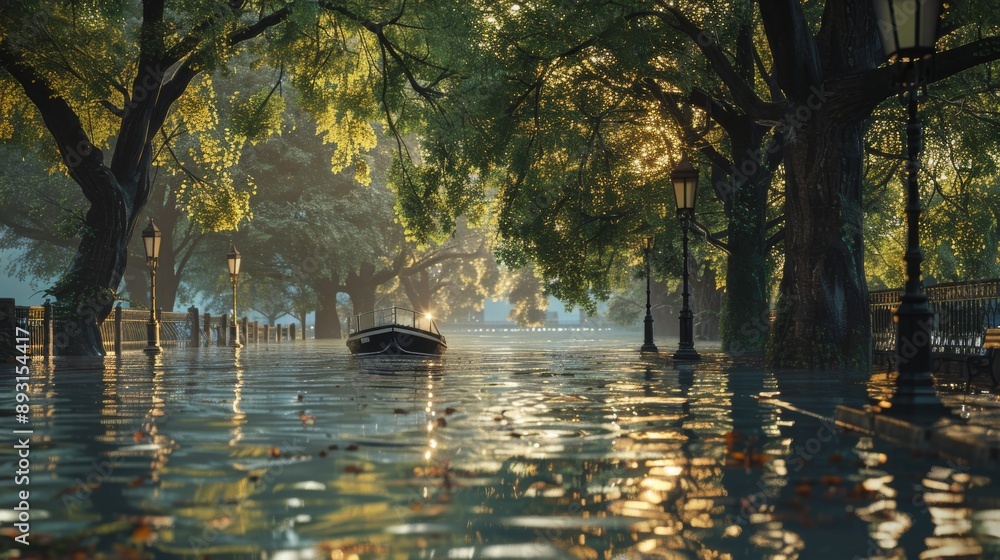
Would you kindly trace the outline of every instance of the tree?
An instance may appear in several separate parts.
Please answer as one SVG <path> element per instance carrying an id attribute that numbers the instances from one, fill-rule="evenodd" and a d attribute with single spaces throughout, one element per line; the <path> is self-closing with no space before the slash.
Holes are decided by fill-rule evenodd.
<path id="1" fill-rule="evenodd" d="M 998 84 L 989 67 L 979 67 L 934 89 L 934 101 L 921 113 L 927 124 L 925 136 L 927 156 L 922 163 L 927 172 L 921 182 L 921 197 L 925 205 L 921 232 L 925 255 L 923 270 L 926 283 L 955 282 L 996 278 L 1000 272 L 1000 263 L 995 248 L 1000 240 L 1000 201 L 998 189 L 1000 174 L 1000 125 L 994 118 L 998 97 Z M 898 108 L 888 107 L 875 115 L 866 149 L 871 156 L 866 174 L 869 180 L 865 199 L 867 272 L 871 282 L 882 288 L 899 288 L 904 281 L 900 257 L 905 249 L 905 232 L 898 209 L 903 206 L 905 192 L 895 180 L 899 169 L 905 162 L 899 131 L 904 128 L 905 114 Z"/>
<path id="2" fill-rule="evenodd" d="M 79 210 L 83 198 L 70 180 L 60 174 L 49 173 L 36 151 L 10 146 L 0 146 L 0 248 L 18 251 L 22 257 L 12 260 L 5 267 L 6 273 L 23 281 L 27 279 L 47 281 L 56 276 L 73 253 L 73 249 L 78 242 L 78 230 L 83 221 L 83 214 Z"/>
<path id="3" fill-rule="evenodd" d="M 507 271 L 501 285 L 501 291 L 505 293 L 512 308 L 508 315 L 508 319 L 514 322 L 520 327 L 527 328 L 544 326 L 546 321 L 548 302 L 548 298 L 545 293 L 543 280 L 537 276 L 533 266 L 529 265 L 516 269 Z"/>
<path id="4" fill-rule="evenodd" d="M 400 182 L 405 209 L 417 214 L 429 209 L 447 212 L 446 198 L 465 200 L 458 192 L 484 193 L 487 187 L 498 187 L 502 258 L 514 265 L 533 259 L 554 293 L 582 303 L 592 295 L 603 296 L 620 278 L 621 247 L 633 246 L 643 220 L 652 223 L 665 200 L 671 153 L 678 155 L 686 138 L 666 131 L 634 92 L 657 96 L 652 84 L 716 119 L 731 116 L 738 124 L 726 128 L 731 153 L 751 149 L 750 165 L 766 169 L 760 183 L 776 174 L 775 163 L 780 160 L 783 183 L 783 259 L 776 317 L 768 353 L 772 365 L 829 367 L 870 363 L 870 332 L 865 271 L 862 204 L 864 160 L 863 143 L 873 113 L 895 93 L 893 66 L 884 66 L 870 0 L 731 2 L 649 2 L 624 3 L 586 2 L 523 6 L 516 11 L 494 13 L 494 29 L 477 65 L 483 71 L 468 81 L 457 104 L 467 127 L 457 133 L 440 120 L 428 172 L 407 174 L 412 183 Z M 968 2 L 946 13 L 947 31 L 929 79 L 931 85 L 1000 57 L 1000 37 L 993 36 L 997 15 L 986 3 Z M 728 240 L 750 236 L 756 260 L 763 254 L 766 226 L 759 213 L 763 192 L 747 172 L 749 187 L 730 200 L 734 211 L 755 211 Z M 751 276 L 765 267 L 752 262 L 745 292 L 758 302 L 769 279 Z M 444 171 L 463 167 L 481 178 L 467 187 L 445 179 Z M 435 180 L 440 199 L 428 201 L 418 179 Z M 417 228 L 431 223 L 418 217 L 410 222 Z"/>
<path id="5" fill-rule="evenodd" d="M 261 63 L 288 70 L 330 140 L 337 143 L 340 161 L 351 162 L 373 136 L 368 125 L 382 107 L 392 113 L 406 100 L 396 92 L 404 83 L 417 94 L 431 98 L 434 85 L 446 78 L 425 54 L 425 43 L 410 45 L 432 19 L 449 13 L 432 9 L 416 16 L 404 8 L 337 4 L 333 2 L 268 2 L 187 3 L 166 11 L 164 0 L 146 0 L 140 3 L 74 2 L 12 3 L 0 15 L 0 68 L 4 69 L 1 137 L 14 137 L 11 122 L 16 120 L 46 131 L 68 172 L 89 202 L 84 231 L 72 266 L 51 292 L 80 319 L 79 329 L 72 329 L 67 354 L 103 354 L 98 325 L 109 313 L 127 263 L 127 247 L 149 197 L 154 138 L 159 135 L 171 111 L 198 76 L 226 66 L 251 42 L 267 43 L 255 51 Z"/>
<path id="6" fill-rule="evenodd" d="M 400 285 L 414 310 L 424 313 L 432 313 L 436 318 L 445 319 L 455 310 L 464 308 L 481 311 L 486 298 L 490 296 L 498 280 L 494 256 L 487 250 L 484 232 L 470 229 L 461 221 L 455 235 L 446 241 L 420 250 L 411 247 L 411 261 L 399 273 Z"/>

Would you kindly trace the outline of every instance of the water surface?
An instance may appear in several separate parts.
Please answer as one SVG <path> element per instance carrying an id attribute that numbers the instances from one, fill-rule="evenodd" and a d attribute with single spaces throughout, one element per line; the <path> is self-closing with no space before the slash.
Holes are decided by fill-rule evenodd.
<path id="1" fill-rule="evenodd" d="M 859 404 L 885 388 L 886 375 L 776 373 L 737 367 L 717 354 L 693 366 L 640 358 L 634 337 L 595 332 L 449 334 L 449 354 L 440 360 L 354 359 L 339 342 L 296 342 L 246 348 L 169 349 L 152 362 L 140 353 L 93 362 L 34 363 L 32 390 L 31 552 L 78 558 L 428 559 L 435 558 L 646 559 L 1000 558 L 1000 495 L 994 474 L 836 430 L 819 417 L 777 406 L 784 401 L 823 417 L 840 403 Z M 955 394 L 948 404 L 995 414 L 996 396 Z M 12 536 L 14 479 L 0 479 L 5 535 Z M 16 457 L 5 445 L 2 468 L 13 474 Z M 13 410 L 12 393 L 5 390 L 0 407 Z"/>

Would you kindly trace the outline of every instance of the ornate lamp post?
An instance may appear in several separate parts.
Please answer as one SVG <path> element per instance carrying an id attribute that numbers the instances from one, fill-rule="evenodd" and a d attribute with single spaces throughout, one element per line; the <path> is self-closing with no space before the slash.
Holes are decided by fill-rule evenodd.
<path id="1" fill-rule="evenodd" d="M 886 55 L 896 68 L 895 76 L 901 102 L 907 107 L 908 119 L 906 130 L 907 156 L 907 247 L 904 258 L 906 265 L 905 291 L 897 311 L 896 365 L 899 372 L 896 391 L 891 401 L 893 411 L 911 412 L 918 408 L 924 410 L 945 409 L 935 395 L 931 373 L 931 325 L 933 318 L 922 283 L 921 268 L 923 257 L 919 235 L 919 222 L 922 209 L 917 180 L 920 167 L 919 156 L 922 149 L 922 127 L 917 111 L 921 87 L 926 79 L 930 60 L 934 52 L 937 37 L 940 6 L 940 0 L 874 0 L 874 10 Z"/>
<path id="2" fill-rule="evenodd" d="M 688 261 L 688 225 L 694 215 L 698 177 L 698 171 L 693 167 L 685 155 L 671 174 L 675 193 L 677 209 L 677 214 L 681 222 L 683 234 L 683 306 L 679 316 L 680 326 L 680 340 L 678 349 L 672 357 L 676 360 L 699 360 L 700 356 L 694 348 L 693 331 L 693 315 L 689 303 L 690 295 Z"/>
<path id="3" fill-rule="evenodd" d="M 150 269 L 151 279 L 151 291 L 150 316 L 147 325 L 147 347 L 143 348 L 146 354 L 152 356 L 160 354 L 162 350 L 159 344 L 159 325 L 156 311 L 157 307 L 156 300 L 156 271 L 162 234 L 151 219 L 149 224 L 142 234 L 147 265 Z"/>
<path id="4" fill-rule="evenodd" d="M 230 337 L 232 341 L 231 346 L 238 348 L 243 347 L 239 340 L 239 336 L 237 318 L 237 289 L 241 260 L 241 255 L 233 244 L 231 250 L 227 255 L 227 261 L 229 273 L 233 288 L 233 313 L 232 322 L 230 326 Z"/>
<path id="5" fill-rule="evenodd" d="M 651 235 L 644 238 L 644 243 L 643 247 L 644 251 L 646 280 L 646 313 L 644 321 L 644 342 L 639 351 L 643 353 L 649 352 L 652 353 L 658 353 L 658 349 L 653 340 L 653 319 L 651 314 L 650 293 L 650 254 L 654 244 L 654 239 Z"/>

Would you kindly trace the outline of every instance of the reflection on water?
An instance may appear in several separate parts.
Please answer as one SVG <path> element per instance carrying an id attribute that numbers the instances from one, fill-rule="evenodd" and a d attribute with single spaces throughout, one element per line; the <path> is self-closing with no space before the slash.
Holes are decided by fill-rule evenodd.
<path id="1" fill-rule="evenodd" d="M 353 359 L 339 343 L 296 343 L 238 350 L 217 348 L 172 351 L 151 360 L 140 354 L 94 362 L 33 366 L 32 543 L 56 557 L 161 558 L 487 558 L 594 559 L 988 558 L 1000 555 L 1000 492 L 988 473 L 836 431 L 819 419 L 777 407 L 774 397 L 829 415 L 834 405 L 881 392 L 884 379 L 763 372 L 738 368 L 722 360 L 674 367 L 640 359 L 631 339 L 575 339 L 576 333 L 546 333 L 546 340 L 511 334 L 491 339 L 455 336 L 448 356 L 435 361 Z M 0 479 L 0 495 L 14 497 L 13 479 Z M 7 535 L 14 517 L 0 510 Z M 11 468 L 15 456 L 7 449 L 3 463 Z M 0 406 L 9 411 L 13 399 L 6 393 Z"/>

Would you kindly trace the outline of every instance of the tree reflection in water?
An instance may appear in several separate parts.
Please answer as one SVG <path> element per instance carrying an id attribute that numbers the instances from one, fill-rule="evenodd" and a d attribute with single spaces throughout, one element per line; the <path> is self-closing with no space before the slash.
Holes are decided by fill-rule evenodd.
<path id="1" fill-rule="evenodd" d="M 450 355 L 437 361 L 351 359 L 340 346 L 311 342 L 243 348 L 173 349 L 151 361 L 141 354 L 93 362 L 59 362 L 34 367 L 32 411 L 36 433 L 32 451 L 33 536 L 57 555 L 77 549 L 92 557 L 211 558 L 572 558 L 589 559 L 926 557 L 956 558 L 995 551 L 997 486 L 987 474 L 850 434 L 837 434 L 815 417 L 777 405 L 779 401 L 828 415 L 836 404 L 867 400 L 866 380 L 846 373 L 809 374 L 740 368 L 719 356 L 691 366 L 641 358 L 624 339 L 552 333 L 544 339 L 510 335 L 488 339 L 454 336 Z M 12 480 L 0 480 L 0 492 L 13 493 Z"/>

